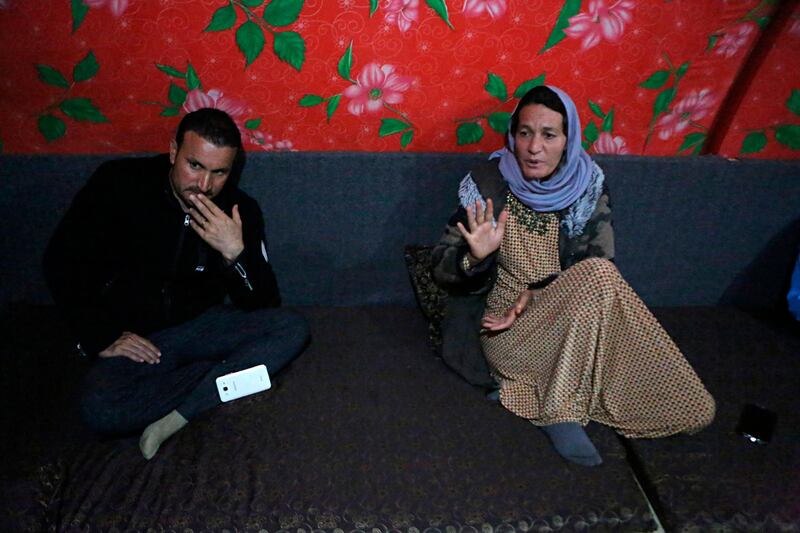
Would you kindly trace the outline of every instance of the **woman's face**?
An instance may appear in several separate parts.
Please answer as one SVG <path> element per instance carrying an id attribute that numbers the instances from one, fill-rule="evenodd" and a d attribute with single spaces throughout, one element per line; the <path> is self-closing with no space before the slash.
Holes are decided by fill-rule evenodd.
<path id="1" fill-rule="evenodd" d="M 541 104 L 530 104 L 520 110 L 516 133 L 514 137 L 515 143 L 514 152 L 523 176 L 527 180 L 544 180 L 548 178 L 554 173 L 560 162 L 565 149 L 567 138 L 563 128 L 563 118 L 561 114 Z"/>

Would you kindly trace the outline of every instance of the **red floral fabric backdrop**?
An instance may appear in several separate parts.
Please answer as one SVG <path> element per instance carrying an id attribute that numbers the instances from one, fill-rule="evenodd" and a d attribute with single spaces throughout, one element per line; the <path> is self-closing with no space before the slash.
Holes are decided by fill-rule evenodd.
<path id="1" fill-rule="evenodd" d="M 181 114 L 206 105 L 226 109 L 236 120 L 253 150 L 488 151 L 501 146 L 508 116 L 520 94 L 535 84 L 554 84 L 566 90 L 577 104 L 583 125 L 584 144 L 591 152 L 660 155 L 700 153 L 720 122 L 727 124 L 718 152 L 728 156 L 797 158 L 800 153 L 800 8 L 789 9 L 778 0 L 53 0 L 0 0 L 0 43 L 3 77 L 0 87 L 0 142 L 4 153 L 107 153 L 164 151 Z M 772 43 L 750 83 L 739 74 L 755 48 L 768 37 Z M 747 93 L 731 108 L 729 95 L 747 82 Z"/>

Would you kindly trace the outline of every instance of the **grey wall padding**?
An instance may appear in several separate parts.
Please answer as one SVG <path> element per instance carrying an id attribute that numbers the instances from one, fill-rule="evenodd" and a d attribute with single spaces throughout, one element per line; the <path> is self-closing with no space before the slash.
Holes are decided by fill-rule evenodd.
<path id="1" fill-rule="evenodd" d="M 414 300 L 403 260 L 403 245 L 435 243 L 457 202 L 457 183 L 484 154 L 299 152 L 295 153 L 250 153 L 241 186 L 259 201 L 265 214 L 271 257 L 287 304 L 335 306 L 396 303 L 412 305 Z M 717 157 L 689 157 L 597 156 L 610 186 L 617 242 L 617 266 L 649 306 L 736 304 L 743 307 L 779 307 L 780 292 L 788 280 L 789 257 L 796 256 L 800 215 L 800 161 L 731 161 Z M 41 274 L 40 257 L 49 237 L 73 196 L 98 164 L 114 156 L 5 156 L 0 156 L 0 207 L 5 219 L 0 227 L 1 302 L 49 302 Z"/>

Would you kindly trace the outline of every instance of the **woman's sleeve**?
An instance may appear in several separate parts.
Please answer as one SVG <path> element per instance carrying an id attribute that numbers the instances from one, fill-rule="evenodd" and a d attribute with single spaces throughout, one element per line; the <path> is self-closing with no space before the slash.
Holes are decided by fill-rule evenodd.
<path id="1" fill-rule="evenodd" d="M 604 184 L 593 211 L 582 233 L 574 238 L 569 238 L 566 232 L 561 231 L 561 259 L 562 269 L 565 270 L 578 262 L 591 257 L 603 258 L 613 261 L 615 253 L 614 240 L 609 193 L 607 188 Z"/>
<path id="2" fill-rule="evenodd" d="M 443 287 L 455 287 L 469 282 L 473 282 L 484 274 L 491 268 L 496 254 L 491 254 L 477 264 L 471 265 L 467 259 L 467 255 L 469 251 L 469 246 L 456 225 L 460 221 L 466 228 L 468 224 L 466 211 L 463 207 L 459 207 L 449 220 L 444 232 L 438 243 L 434 248 L 432 254 L 432 266 L 434 280 Z"/>
<path id="3" fill-rule="evenodd" d="M 610 199 L 608 188 L 604 185 L 603 190 L 596 207 L 587 225 L 586 232 L 590 239 L 587 248 L 587 253 L 588 257 L 596 257 L 613 260 L 615 255 L 614 233 L 613 229 Z"/>

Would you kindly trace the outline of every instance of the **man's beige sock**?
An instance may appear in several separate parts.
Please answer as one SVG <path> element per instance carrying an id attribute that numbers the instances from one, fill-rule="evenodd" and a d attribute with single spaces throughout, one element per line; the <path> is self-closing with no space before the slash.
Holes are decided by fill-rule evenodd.
<path id="1" fill-rule="evenodd" d="M 151 459 L 156 453 L 162 443 L 167 439 L 185 426 L 189 422 L 177 411 L 173 409 L 169 414 L 147 426 L 143 432 L 139 442 L 140 449 L 145 459 Z"/>

